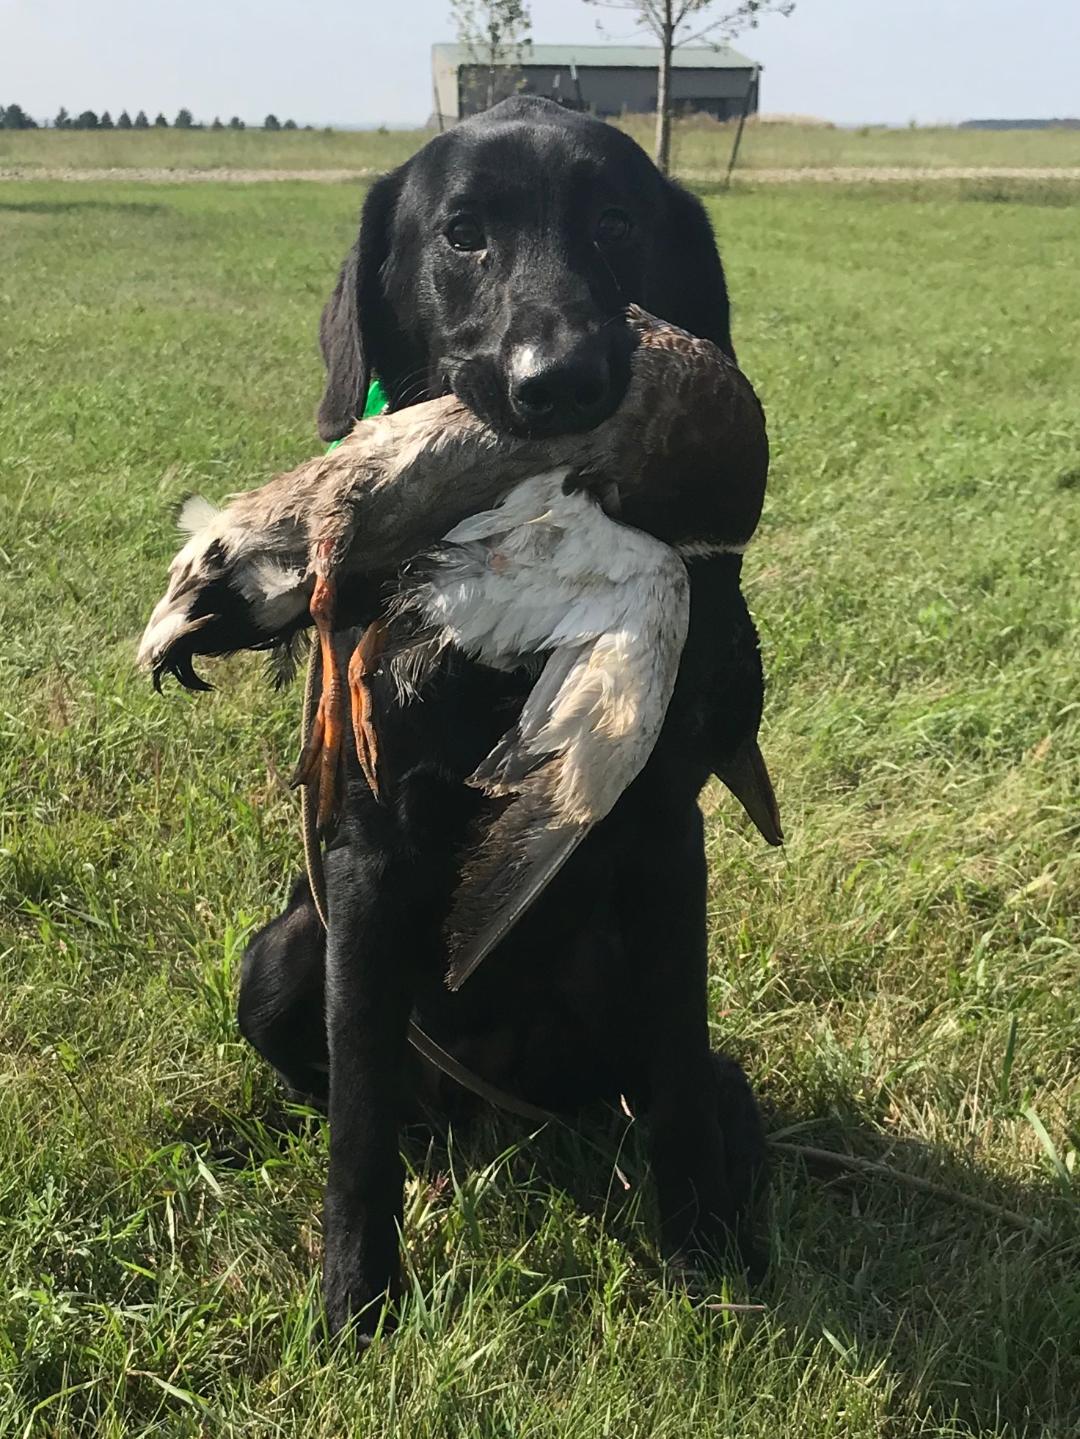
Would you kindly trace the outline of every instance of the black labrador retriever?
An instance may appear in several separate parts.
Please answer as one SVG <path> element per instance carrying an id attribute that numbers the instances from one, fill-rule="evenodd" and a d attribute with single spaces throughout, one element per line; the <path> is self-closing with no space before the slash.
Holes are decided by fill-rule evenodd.
<path id="1" fill-rule="evenodd" d="M 422 704 L 398 710 L 376 677 L 382 767 L 391 778 L 390 795 L 376 804 L 353 763 L 340 833 L 326 860 L 332 934 L 326 944 L 305 880 L 297 883 L 286 911 L 254 938 L 245 960 L 238 1018 L 244 1034 L 294 1088 L 329 1102 L 331 1144 L 325 1207 L 325 1298 L 334 1330 L 355 1317 L 366 1334 L 398 1282 L 403 1173 L 398 1132 L 423 1090 L 430 1105 L 434 1082 L 406 1045 L 410 1015 L 473 1072 L 536 1105 L 571 1111 L 592 1100 L 625 1095 L 647 1118 L 665 1252 L 680 1263 L 736 1251 L 751 1271 L 760 1267 L 751 1232 L 752 1199 L 763 1169 L 764 1142 L 757 1107 L 740 1066 L 710 1051 L 706 983 L 706 869 L 698 792 L 759 724 L 763 681 L 756 634 L 740 593 L 737 554 L 688 559 L 692 593 L 690 634 L 664 731 L 647 768 L 504 943 L 458 994 L 446 991 L 440 928 L 479 798 L 461 782 L 511 724 L 532 681 L 459 660 L 448 663 Z M 328 375 L 318 423 L 326 441 L 346 434 L 361 413 L 371 375 L 378 374 L 395 409 L 453 391 L 497 428 L 518 433 L 582 431 L 616 409 L 627 383 L 629 348 L 621 314 L 630 300 L 732 352 L 725 280 L 707 216 L 697 199 L 661 175 L 637 145 L 617 129 L 544 100 L 516 97 L 434 139 L 366 196 L 359 235 L 323 314 L 321 338 Z M 435 1075 L 435 1101 L 449 1107 L 455 1085 Z"/>

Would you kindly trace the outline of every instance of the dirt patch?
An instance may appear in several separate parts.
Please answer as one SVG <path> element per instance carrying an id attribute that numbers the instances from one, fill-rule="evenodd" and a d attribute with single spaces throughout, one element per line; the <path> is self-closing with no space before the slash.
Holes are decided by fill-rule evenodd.
<path id="1" fill-rule="evenodd" d="M 127 167 L 94 168 L 40 167 L 0 167 L 0 180 L 27 180 L 93 182 L 189 183 L 194 182 L 245 183 L 307 181 L 338 183 L 371 178 L 383 172 L 374 168 L 337 169 L 315 169 L 149 168 Z"/>
<path id="2" fill-rule="evenodd" d="M 736 168 L 735 175 L 740 179 L 757 183 L 846 183 L 853 184 L 885 182 L 982 180 L 1039 180 L 1080 181 L 1080 167 L 897 167 L 880 167 Z M 678 171 L 681 178 L 693 181 L 715 179 L 718 171 L 691 170 Z"/>
<path id="3" fill-rule="evenodd" d="M 89 169 L 20 166 L 0 168 L 0 180 L 32 180 L 85 182 L 204 183 L 257 183 L 292 182 L 343 183 L 373 178 L 382 171 L 372 168 L 334 169 L 136 168 L 120 167 Z M 769 184 L 800 183 L 881 183 L 972 180 L 1035 180 L 1080 182 L 1080 167 L 867 167 L 739 168 L 735 173 L 741 180 Z M 722 168 L 678 170 L 680 177 L 692 181 L 715 181 L 723 172 Z"/>

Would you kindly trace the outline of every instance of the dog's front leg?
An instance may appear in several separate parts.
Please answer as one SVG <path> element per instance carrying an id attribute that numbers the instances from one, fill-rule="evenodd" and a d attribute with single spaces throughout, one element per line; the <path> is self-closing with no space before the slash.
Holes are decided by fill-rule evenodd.
<path id="1" fill-rule="evenodd" d="M 695 1268 L 702 1261 L 723 1264 L 734 1249 L 739 1264 L 756 1277 L 765 1265 L 754 1244 L 754 1204 L 764 1167 L 764 1137 L 755 1099 L 738 1064 L 711 1053 L 708 1020 L 706 929 L 706 869 L 700 815 L 695 804 L 676 814 L 660 810 L 645 827 L 650 839 L 636 847 L 636 863 L 642 867 L 626 905 L 628 932 L 637 951 L 637 973 L 642 976 L 642 1036 L 646 1062 L 650 1161 L 656 1185 L 663 1251 L 677 1267 Z"/>
<path id="2" fill-rule="evenodd" d="M 324 1293 L 330 1329 L 335 1333 L 353 1319 L 362 1338 L 371 1337 L 386 1301 L 395 1297 L 400 1283 L 399 1235 L 402 1213 L 403 1170 L 399 1145 L 411 988 L 407 958 L 413 937 L 401 879 L 390 872 L 402 862 L 386 852 L 361 851 L 352 846 L 329 855 L 327 865 L 330 917 L 327 957 L 327 1018 L 330 1064 L 330 1161 L 324 1211 Z"/>
<path id="3" fill-rule="evenodd" d="M 764 1139 L 758 1108 L 744 1074 L 738 1064 L 695 1043 L 691 1049 L 674 1043 L 657 1049 L 653 1101 L 649 1108 L 650 1158 L 656 1184 L 664 1253 L 678 1270 L 695 1270 L 700 1266 L 743 1269 L 752 1281 L 762 1277 L 768 1260 L 756 1244 L 755 1208 L 765 1171 Z"/>

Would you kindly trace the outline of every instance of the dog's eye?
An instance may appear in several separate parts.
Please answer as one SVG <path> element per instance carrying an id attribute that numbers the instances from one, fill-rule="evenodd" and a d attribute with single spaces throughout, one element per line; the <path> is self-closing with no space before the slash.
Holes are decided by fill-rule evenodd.
<path id="1" fill-rule="evenodd" d="M 474 251 L 483 250 L 486 246 L 486 239 L 478 222 L 468 216 L 459 216 L 451 221 L 444 232 L 448 243 L 457 251 Z"/>
<path id="2" fill-rule="evenodd" d="M 609 246 L 618 244 L 628 239 L 632 226 L 631 218 L 624 211 L 617 209 L 607 209 L 599 216 L 595 231 L 595 242 L 601 246 Z"/>

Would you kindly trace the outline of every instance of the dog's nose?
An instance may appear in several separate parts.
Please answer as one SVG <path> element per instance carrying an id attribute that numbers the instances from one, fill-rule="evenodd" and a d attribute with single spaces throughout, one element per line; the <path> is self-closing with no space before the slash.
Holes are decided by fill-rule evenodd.
<path id="1" fill-rule="evenodd" d="M 556 433 L 589 429 L 610 414 L 612 381 L 610 365 L 606 354 L 597 346 L 586 341 L 560 353 L 527 344 L 519 345 L 512 354 L 509 370 L 509 397 L 511 406 L 519 421 L 533 431 Z"/>

